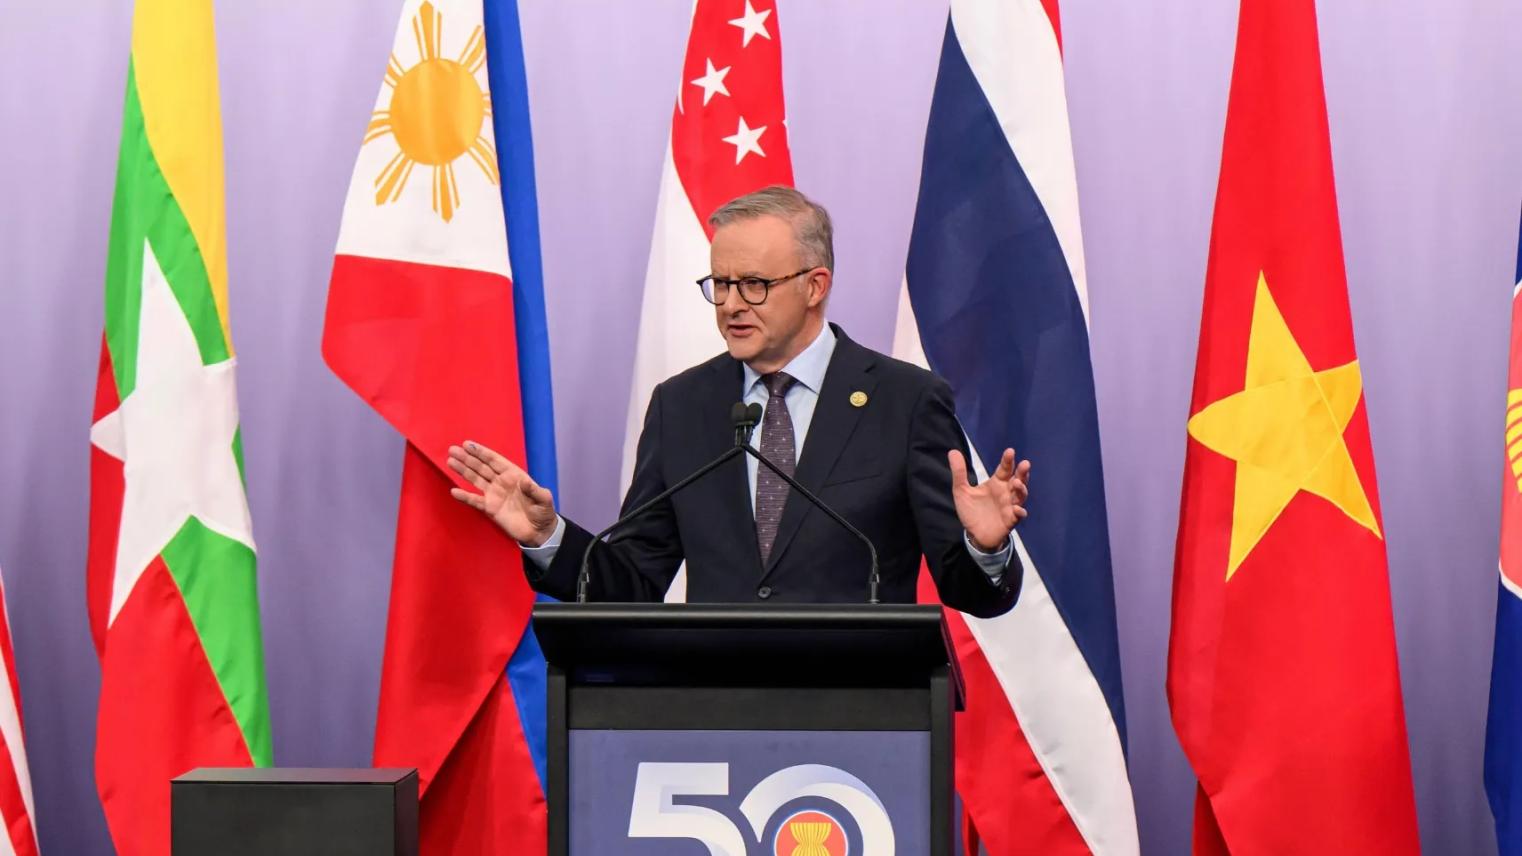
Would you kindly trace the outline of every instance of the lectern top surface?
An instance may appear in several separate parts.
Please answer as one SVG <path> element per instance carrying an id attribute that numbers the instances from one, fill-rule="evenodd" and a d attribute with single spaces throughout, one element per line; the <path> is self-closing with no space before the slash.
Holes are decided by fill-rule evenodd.
<path id="1" fill-rule="evenodd" d="M 414 768 L 246 768 L 197 768 L 175 778 L 175 782 L 254 784 L 271 783 L 320 784 L 377 784 L 392 785 L 416 773 Z"/>

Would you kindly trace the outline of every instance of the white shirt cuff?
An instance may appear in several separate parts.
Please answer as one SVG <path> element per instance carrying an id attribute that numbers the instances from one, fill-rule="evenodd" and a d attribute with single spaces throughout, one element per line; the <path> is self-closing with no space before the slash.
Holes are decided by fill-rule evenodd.
<path id="1" fill-rule="evenodd" d="M 529 547 L 518 543 L 525 557 L 541 570 L 547 569 L 552 562 L 562 541 L 566 525 L 563 517 L 557 515 L 556 527 L 549 537 L 539 547 Z"/>
<path id="2" fill-rule="evenodd" d="M 1008 536 L 1004 546 L 996 553 L 986 553 L 974 545 L 969 536 L 964 529 L 964 543 L 969 553 L 993 584 L 997 585 L 1001 582 L 1014 548 L 1013 532 Z"/>

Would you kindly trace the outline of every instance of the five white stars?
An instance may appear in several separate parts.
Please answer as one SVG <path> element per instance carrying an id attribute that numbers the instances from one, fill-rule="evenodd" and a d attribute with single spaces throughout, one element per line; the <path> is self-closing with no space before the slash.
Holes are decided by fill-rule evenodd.
<path id="1" fill-rule="evenodd" d="M 743 116 L 739 118 L 737 131 L 734 135 L 723 138 L 723 142 L 736 146 L 736 157 L 735 164 L 738 166 L 748 154 L 752 153 L 765 158 L 765 153 L 759 145 L 759 138 L 767 130 L 767 126 L 761 126 L 757 128 L 748 127 Z"/>
<path id="2" fill-rule="evenodd" d="M 746 0 L 745 7 L 745 15 L 740 18 L 728 20 L 728 24 L 741 28 L 743 32 L 742 47 L 748 47 L 749 43 L 754 36 L 759 35 L 770 41 L 771 37 L 764 23 L 771 13 L 770 9 L 758 13 L 753 7 L 750 0 Z"/>
<path id="3" fill-rule="evenodd" d="M 124 495 L 109 615 L 113 621 L 143 572 L 192 516 L 213 531 L 253 547 L 248 508 L 233 446 L 238 421 L 233 358 L 204 366 L 194 334 L 153 253 L 145 241 L 135 386 L 118 408 L 91 427 L 91 443 L 124 463 Z"/>
<path id="4" fill-rule="evenodd" d="M 732 67 L 727 67 L 716 70 L 710 58 L 706 62 L 706 72 L 704 76 L 693 80 L 691 84 L 700 87 L 704 90 L 703 103 L 705 107 L 715 93 L 729 96 L 730 94 L 724 82 L 725 78 L 730 71 Z"/>

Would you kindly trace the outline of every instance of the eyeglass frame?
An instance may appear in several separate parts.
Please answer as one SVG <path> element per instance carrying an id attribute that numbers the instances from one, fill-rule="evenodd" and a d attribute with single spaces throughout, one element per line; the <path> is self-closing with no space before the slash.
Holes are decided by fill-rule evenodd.
<path id="1" fill-rule="evenodd" d="M 785 276 L 768 279 L 752 276 L 730 279 L 715 276 L 711 274 L 696 281 L 705 302 L 714 306 L 723 306 L 727 301 L 727 293 L 724 300 L 717 302 L 708 297 L 704 284 L 711 282 L 716 286 L 722 283 L 727 288 L 736 289 L 745 303 L 752 306 L 763 305 L 767 299 L 772 287 L 816 270 L 821 266 L 814 265 Z M 740 283 L 754 281 L 760 283 L 764 290 L 760 300 L 754 301 L 747 297 Z"/>

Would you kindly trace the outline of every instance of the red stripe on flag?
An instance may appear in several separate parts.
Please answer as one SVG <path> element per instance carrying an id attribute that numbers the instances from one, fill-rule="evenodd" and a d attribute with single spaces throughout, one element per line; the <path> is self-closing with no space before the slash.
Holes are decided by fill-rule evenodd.
<path id="1" fill-rule="evenodd" d="M 118 856 L 162 856 L 170 851 L 170 779 L 197 767 L 251 766 L 252 761 L 240 729 L 216 679 L 178 587 L 162 559 L 156 558 L 145 570 L 112 625 L 103 660 L 97 727 L 96 783 Z"/>
<path id="2" fill-rule="evenodd" d="M 105 636 L 109 621 L 109 613 L 125 485 L 123 462 L 92 445 L 90 453 L 90 501 L 86 575 L 87 603 L 91 632 L 98 656 L 104 658 Z M 120 404 L 109 351 L 103 333 L 95 399 L 92 417 L 92 424 L 118 409 Z"/>
<path id="3" fill-rule="evenodd" d="M 1032 750 L 996 676 L 960 612 L 948 609 L 943 611 L 963 676 L 966 709 L 955 717 L 956 788 L 973 822 L 974 835 L 991 856 L 1016 856 L 1048 854 L 1084 856 L 1090 852 Z M 933 583 L 923 565 L 918 582 L 918 599 L 924 603 L 938 603 Z"/>
<path id="4" fill-rule="evenodd" d="M 7 835 L 17 856 L 36 856 L 37 852 L 35 833 L 21 789 L 12 754 L 4 740 L 0 740 L 0 819 L 3 819 Z M 24 752 L 24 747 L 18 747 L 20 752 Z"/>
<path id="5" fill-rule="evenodd" d="M 21 697 L 18 678 L 15 665 L 12 640 L 5 605 L 3 584 L 0 584 L 0 653 L 11 690 L 11 696 L 16 708 L 18 723 L 22 728 L 24 734 L 24 725 L 21 725 Z"/>

